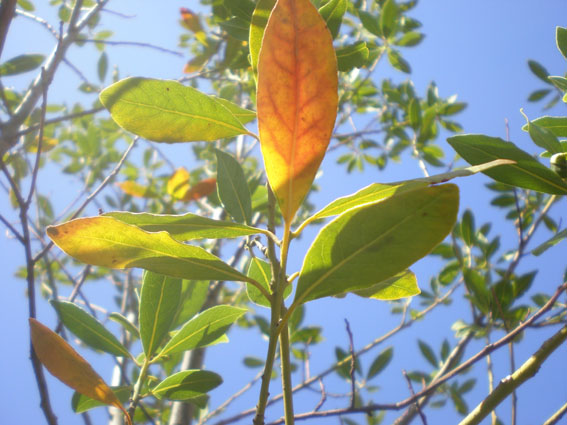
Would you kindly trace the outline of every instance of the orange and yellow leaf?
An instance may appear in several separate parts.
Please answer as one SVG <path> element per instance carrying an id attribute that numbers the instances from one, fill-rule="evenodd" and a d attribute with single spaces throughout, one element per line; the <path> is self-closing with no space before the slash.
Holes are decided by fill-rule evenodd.
<path id="1" fill-rule="evenodd" d="M 257 111 L 261 144 L 268 180 L 276 196 L 285 221 L 289 224 L 309 190 L 328 146 L 336 118 L 338 101 L 337 89 L 338 83 L 336 58 L 331 35 L 319 13 L 309 0 L 279 0 L 271 13 L 264 35 L 259 57 L 258 70 Z"/>

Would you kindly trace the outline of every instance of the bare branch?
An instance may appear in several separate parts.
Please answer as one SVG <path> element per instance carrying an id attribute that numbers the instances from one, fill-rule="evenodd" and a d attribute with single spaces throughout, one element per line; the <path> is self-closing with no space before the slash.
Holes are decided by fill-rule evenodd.
<path id="1" fill-rule="evenodd" d="M 152 44 L 151 43 L 131 41 L 119 41 L 107 40 L 85 39 L 81 38 L 81 42 L 95 43 L 99 43 L 112 46 L 133 46 L 138 47 L 147 48 L 174 55 L 179 57 L 183 57 L 183 53 Z"/>

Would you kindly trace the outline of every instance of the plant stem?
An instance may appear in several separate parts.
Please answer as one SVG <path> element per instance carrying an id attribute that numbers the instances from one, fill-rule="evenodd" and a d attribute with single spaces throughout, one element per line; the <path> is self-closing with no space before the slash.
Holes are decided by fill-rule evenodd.
<path id="1" fill-rule="evenodd" d="M 293 389 L 291 378 L 290 346 L 289 335 L 289 328 L 287 324 L 284 324 L 280 334 L 280 352 L 282 380 L 282 385 L 284 397 L 285 425 L 294 425 L 294 414 L 292 388 Z M 282 317 L 286 310 L 283 305 L 281 309 Z"/>
<path id="2" fill-rule="evenodd" d="M 509 395 L 517 388 L 535 375 L 543 363 L 567 338 L 567 327 L 563 327 L 549 339 L 544 342 L 537 352 L 532 355 L 526 362 L 511 375 L 503 379 L 493 392 L 486 397 L 459 425 L 477 425 Z"/>
<path id="3" fill-rule="evenodd" d="M 140 371 L 137 382 L 135 384 L 130 406 L 128 410 L 128 414 L 132 421 L 133 421 L 135 411 L 141 397 L 141 390 L 143 387 L 147 374 L 150 363 L 149 359 L 145 358 Z"/>

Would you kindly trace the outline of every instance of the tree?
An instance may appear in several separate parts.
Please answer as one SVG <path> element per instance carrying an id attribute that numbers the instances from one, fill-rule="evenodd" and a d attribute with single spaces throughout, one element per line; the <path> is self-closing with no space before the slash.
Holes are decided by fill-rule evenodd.
<path id="1" fill-rule="evenodd" d="M 192 11 L 182 9 L 182 22 L 191 35 L 182 40 L 195 54 L 184 70 L 195 73 L 182 80 L 195 86 L 209 80 L 217 99 L 176 82 L 134 78 L 119 81 L 102 91 L 99 99 L 121 127 L 138 135 L 134 139 L 106 118 L 99 118 L 100 105 L 47 121 L 49 84 L 69 45 L 94 42 L 103 49 L 109 33 L 81 34 L 83 28 L 97 29 L 97 17 L 106 3 L 82 2 L 59 6 L 59 18 L 68 23 L 53 53 L 26 94 L 4 89 L 3 172 L 20 220 L 20 230 L 2 215 L 3 223 L 25 248 L 33 343 L 32 360 L 48 423 L 55 423 L 39 361 L 79 393 L 74 398 L 75 411 L 92 406 L 90 399 L 121 407 L 120 396 L 133 398 L 126 416 L 137 422 L 160 416 L 174 423 L 187 415 L 205 415 L 206 393 L 222 382 L 218 374 L 202 369 L 203 347 L 222 341 L 232 322 L 257 327 L 270 338 L 266 361 L 248 357 L 244 363 L 265 368 L 254 423 L 262 423 L 279 339 L 286 422 L 293 423 L 291 351 L 295 361 L 308 361 L 310 347 L 321 341 L 321 328 L 302 325 L 305 301 L 353 292 L 365 298 L 394 299 L 419 293 L 415 275 L 405 268 L 434 248 L 454 227 L 458 202 L 456 186 L 441 182 L 482 171 L 499 181 L 490 187 L 499 194 L 494 203 L 509 208 L 521 241 L 511 254 L 499 257 L 499 237 L 489 237 L 490 226 L 475 227 L 473 213 L 465 211 L 450 240 L 433 251 L 446 262 L 427 290 L 420 292 L 426 309 L 416 312 L 406 303 L 393 303 L 392 312 L 403 316 L 401 324 L 357 353 L 348 321 L 349 348 L 336 348 L 337 363 L 322 375 L 335 371 L 349 383 L 349 407 L 307 413 L 307 417 L 346 415 L 372 411 L 367 421 L 378 424 L 385 411 L 406 409 L 398 423 L 406 423 L 422 412 L 436 390 L 437 405 L 450 399 L 461 414 L 469 411 L 463 397 L 476 381 L 462 378 L 468 367 L 507 343 L 514 360 L 514 338 L 529 326 L 555 326 L 564 322 L 565 310 L 554 304 L 566 287 L 534 297 L 536 313 L 520 303 L 536 274 L 516 272 L 529 242 L 542 224 L 557 234 L 536 253 L 565 237 L 547 211 L 567 189 L 561 177 L 564 172 L 564 146 L 560 143 L 562 119 L 526 121 L 531 139 L 553 157 L 553 172 L 510 143 L 485 136 L 466 135 L 449 138 L 452 147 L 474 167 L 429 177 L 427 166 L 443 166 L 443 152 L 435 145 L 440 127 L 459 132 L 459 125 L 447 119 L 467 106 L 452 99 L 440 98 L 433 84 L 422 99 L 410 83 L 374 82 L 369 74 L 383 58 L 403 73 L 411 70 L 396 46 L 410 47 L 422 40 L 418 22 L 408 16 L 415 3 L 381 2 L 368 6 L 333 0 L 315 8 L 307 1 L 280 1 L 265 26 L 274 1 L 216 3 L 206 24 Z M 462 283 L 474 319 L 453 325 L 460 338 L 455 348 L 443 341 L 440 360 L 427 341 L 418 340 L 418 348 L 434 369 L 431 375 L 416 371 L 405 375 L 413 393 L 412 380 L 426 387 L 401 403 L 373 404 L 369 382 L 388 365 L 394 350 L 383 350 L 363 375 L 359 356 L 448 301 Z M 388 185 L 374 184 L 313 214 L 311 205 L 303 202 L 329 142 L 337 103 L 339 112 L 332 148 L 346 150 L 337 162 L 347 164 L 348 173 L 369 163 L 381 169 L 410 149 L 427 177 Z M 74 279 L 70 258 L 56 256 L 40 230 L 54 220 L 49 200 L 35 191 L 42 154 L 94 190 L 66 223 L 48 227 L 47 235 L 62 249 L 87 264 Z M 35 277 L 48 280 L 47 293 L 61 321 L 58 331 L 69 330 L 86 345 L 115 356 L 119 373 L 115 397 L 95 373 L 78 380 L 72 370 L 89 368 L 73 353 L 65 363 L 60 353 L 71 352 L 65 341 L 35 321 Z M 121 342 L 90 315 L 73 304 L 85 281 L 109 277 L 118 291 L 121 311 L 108 315 L 124 327 Z M 160 142 L 221 141 L 191 146 L 202 163 L 190 172 L 182 168 L 163 173 L 160 149 L 151 144 L 140 159 L 141 171 L 126 160 L 139 137 Z M 290 244 L 310 223 L 338 215 L 317 234 L 299 273 L 288 274 L 286 264 Z M 537 363 L 518 368 L 518 380 L 496 387 L 487 398 L 489 411 L 473 410 L 463 423 L 476 423 L 528 376 Z M 266 187 L 252 150 L 258 138 L 243 125 L 257 117 L 251 109 L 257 84 L 258 131 L 269 183 Z M 2 63 L 3 76 L 39 67 L 44 57 L 27 54 Z M 102 208 L 154 213 L 112 212 L 74 220 L 89 202 L 98 202 Z M 542 362 L 566 338 L 563 327 L 535 355 Z M 99 193 L 121 169 L 130 179 L 119 184 L 119 191 L 98 200 Z M 140 275 L 90 267 L 144 267 L 139 300 L 134 292 Z M 271 319 L 245 313 L 249 300 L 270 307 Z M 529 62 L 535 74 L 563 91 L 562 77 L 547 79 L 547 71 Z M 344 125 L 354 118 L 370 120 L 364 131 L 343 132 Z M 480 337 L 488 344 L 477 354 L 464 359 L 465 347 Z M 67 301 L 59 300 L 58 285 L 68 281 L 74 288 Z M 98 61 L 98 77 L 103 81 L 108 67 L 105 52 Z M 133 141 L 121 157 L 115 145 L 128 137 Z M 192 202 L 198 203 L 196 214 L 175 215 Z M 291 34 L 296 48 L 285 51 L 281 37 Z M 298 278 L 292 303 L 283 300 L 294 279 Z M 4 3 L 2 14 L 8 24 L 15 4 Z M 230 280 L 246 282 L 246 291 L 225 285 Z M 492 334 L 502 329 L 507 334 L 496 343 L 489 344 Z M 238 246 L 224 244 L 220 238 L 242 237 Z M 19 15 L 30 17 L 31 5 L 24 1 Z M 313 132 L 306 149 L 298 134 Z M 100 89 L 87 81 L 80 88 L 94 93 Z M 283 162 L 279 152 L 285 142 L 291 146 Z M 563 30 L 558 28 L 558 46 L 564 54 Z M 385 133 L 382 143 L 367 138 L 374 133 Z M 142 357 L 129 354 L 137 350 L 136 339 L 141 338 Z M 175 403 L 172 409 L 168 400 L 190 400 L 191 405 Z M 311 31 L 308 38 L 297 32 L 304 27 Z M 275 234 L 279 225 L 283 226 L 282 241 Z M 343 34 L 335 43 L 336 63 L 331 38 Z M 27 169 L 30 191 L 23 190 Z M 298 391 L 315 380 L 305 378 Z M 38 214 L 30 216 L 31 206 L 37 204 Z M 75 144 L 61 145 L 65 139 L 77 140 Z M 285 84 L 297 88 L 291 95 Z M 537 320 L 553 308 L 546 320 Z"/>

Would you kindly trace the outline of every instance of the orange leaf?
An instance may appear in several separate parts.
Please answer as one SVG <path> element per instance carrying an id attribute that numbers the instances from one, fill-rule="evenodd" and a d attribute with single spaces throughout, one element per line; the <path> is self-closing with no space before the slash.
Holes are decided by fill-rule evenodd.
<path id="1" fill-rule="evenodd" d="M 181 6 L 180 11 L 182 21 L 182 25 L 189 30 L 195 33 L 202 32 L 203 30 L 198 15 L 197 15 L 189 9 L 182 7 Z"/>
<path id="2" fill-rule="evenodd" d="M 271 13 L 264 35 L 259 57 L 258 74 L 257 104 L 260 139 L 268 180 L 276 196 L 285 221 L 290 224 L 301 203 L 309 190 L 329 143 L 337 113 L 338 97 L 337 93 L 338 83 L 336 58 L 330 33 L 323 19 L 309 0 L 279 0 Z"/>
<path id="3" fill-rule="evenodd" d="M 186 201 L 197 200 L 207 196 L 216 190 L 216 178 L 209 178 L 201 181 L 197 183 L 192 187 L 188 191 L 185 195 L 185 197 L 181 200 Z"/>
<path id="4" fill-rule="evenodd" d="M 65 340 L 35 319 L 30 318 L 31 337 L 34 350 L 39 359 L 51 374 L 68 386 L 82 394 L 105 404 L 114 406 L 122 410 L 126 416 L 129 424 L 131 424 L 129 416 L 117 397 L 98 374 L 92 368 L 89 363 L 74 350 Z"/>

